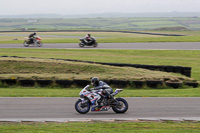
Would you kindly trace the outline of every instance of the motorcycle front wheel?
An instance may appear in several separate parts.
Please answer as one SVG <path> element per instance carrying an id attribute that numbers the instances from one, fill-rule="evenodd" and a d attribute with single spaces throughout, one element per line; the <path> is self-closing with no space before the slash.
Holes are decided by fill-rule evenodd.
<path id="1" fill-rule="evenodd" d="M 36 44 L 39 48 L 40 47 L 43 45 L 42 41 L 37 41 Z"/>
<path id="2" fill-rule="evenodd" d="M 98 43 L 96 41 L 93 45 L 93 47 L 97 47 L 98 45 Z"/>
<path id="3" fill-rule="evenodd" d="M 81 47 L 84 47 L 84 44 L 83 43 L 79 43 L 80 48 Z"/>
<path id="4" fill-rule="evenodd" d="M 29 46 L 28 41 L 25 40 L 23 44 L 26 48 L 27 47 Z"/>
<path id="5" fill-rule="evenodd" d="M 116 101 L 120 102 L 119 103 L 119 105 L 112 107 L 113 111 L 117 113 L 125 113 L 128 109 L 128 104 L 126 100 L 122 98 L 116 98 Z"/>
<path id="6" fill-rule="evenodd" d="M 79 99 L 75 104 L 75 107 L 76 111 L 80 113 L 80 114 L 84 114 L 88 113 L 90 109 L 90 105 L 89 102 L 83 103 L 82 104 L 82 100 Z"/>

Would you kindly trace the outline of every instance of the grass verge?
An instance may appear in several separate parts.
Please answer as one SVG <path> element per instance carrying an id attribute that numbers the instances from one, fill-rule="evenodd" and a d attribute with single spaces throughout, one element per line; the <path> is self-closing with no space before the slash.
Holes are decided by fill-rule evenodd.
<path id="1" fill-rule="evenodd" d="M 50 88 L 30 87 L 6 87 L 8 88 L 3 87 L 5 88 L 0 88 L 0 97 L 79 97 L 79 93 L 81 90 L 81 88 Z M 139 89 L 135 89 L 127 88 L 116 96 L 119 97 L 200 97 L 200 87 L 196 88 L 192 88 L 186 87 L 188 88 L 171 89 L 173 88 L 157 89 L 147 88 Z"/>
<path id="2" fill-rule="evenodd" d="M 84 133 L 88 132 L 97 133 L 114 133 L 112 132 L 119 133 L 128 133 L 132 132 L 139 133 L 166 133 L 164 132 L 171 133 L 196 133 L 200 132 L 200 122 L 172 122 L 168 121 L 170 122 L 114 122 L 116 123 L 108 122 L 91 122 L 85 123 L 81 122 L 61 123 L 0 123 L 0 132 L 7 133 L 33 133 L 37 132 L 46 133 L 54 133 L 54 132 L 58 133 L 69 132 L 67 133 L 75 132 Z"/>

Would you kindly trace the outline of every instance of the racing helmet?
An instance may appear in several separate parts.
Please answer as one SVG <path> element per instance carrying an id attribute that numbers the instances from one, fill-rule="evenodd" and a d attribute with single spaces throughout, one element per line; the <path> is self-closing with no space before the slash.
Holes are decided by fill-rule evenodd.
<path id="1" fill-rule="evenodd" d="M 35 35 L 36 35 L 36 32 L 32 33 Z"/>
<path id="2" fill-rule="evenodd" d="M 93 77 L 91 80 L 91 84 L 95 87 L 99 86 L 99 79 L 97 77 Z"/>

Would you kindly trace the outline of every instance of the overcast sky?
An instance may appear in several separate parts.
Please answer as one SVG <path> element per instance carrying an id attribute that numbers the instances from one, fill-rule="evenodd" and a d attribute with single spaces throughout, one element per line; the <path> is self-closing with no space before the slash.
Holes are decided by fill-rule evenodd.
<path id="1" fill-rule="evenodd" d="M 75 14 L 88 14 L 112 12 L 134 13 L 149 12 L 171 12 L 175 11 L 180 12 L 200 12 L 200 0 L 0 0 L 0 15 L 8 15 L 29 14 L 60 14 L 64 15 Z"/>

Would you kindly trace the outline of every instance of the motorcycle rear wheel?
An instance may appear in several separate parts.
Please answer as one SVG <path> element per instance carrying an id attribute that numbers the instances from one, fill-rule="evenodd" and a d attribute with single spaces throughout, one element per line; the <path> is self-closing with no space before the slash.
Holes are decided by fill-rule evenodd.
<path id="1" fill-rule="evenodd" d="M 81 47 L 84 47 L 84 44 L 83 43 L 79 43 L 80 48 Z"/>
<path id="2" fill-rule="evenodd" d="M 29 47 L 27 46 L 31 45 L 27 43 L 29 42 L 25 40 L 23 44 L 25 47 Z"/>
<path id="3" fill-rule="evenodd" d="M 120 104 L 120 106 L 116 106 L 112 107 L 113 111 L 117 113 L 125 113 L 128 109 L 128 104 L 126 100 L 122 98 L 116 98 L 116 99 Z"/>
<path id="4" fill-rule="evenodd" d="M 75 108 L 77 112 L 81 114 L 85 114 L 89 112 L 90 108 L 90 106 L 89 102 L 84 103 L 84 105 L 83 105 L 81 100 L 79 99 L 75 104 Z"/>

